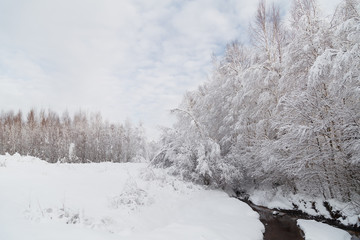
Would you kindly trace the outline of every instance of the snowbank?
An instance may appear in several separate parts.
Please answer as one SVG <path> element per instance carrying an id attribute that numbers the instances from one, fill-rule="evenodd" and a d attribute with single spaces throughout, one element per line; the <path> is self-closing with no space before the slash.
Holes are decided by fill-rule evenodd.
<path id="1" fill-rule="evenodd" d="M 317 222 L 313 220 L 304 220 L 300 219 L 296 221 L 298 225 L 301 228 L 305 235 L 305 240 L 351 240 L 351 235 L 347 232 L 343 230 L 336 228 L 333 227 L 323 223 Z"/>
<path id="2" fill-rule="evenodd" d="M 328 209 L 324 205 L 324 199 L 314 199 L 308 196 L 303 195 L 299 194 L 293 195 L 295 194 L 285 194 L 280 190 L 270 190 L 266 191 L 260 190 L 255 190 L 250 193 L 249 200 L 258 205 L 273 209 L 296 210 L 300 210 L 303 212 L 313 216 L 322 216 L 328 219 L 333 219 Z M 345 225 L 355 225 L 360 226 L 360 215 L 358 206 L 352 203 L 342 203 L 335 199 L 330 199 L 325 201 L 331 206 L 332 213 L 338 213 L 342 216 L 336 219 Z"/>
<path id="3" fill-rule="evenodd" d="M 182 182 L 166 174 L 165 170 L 149 168 L 145 163 L 133 163 L 119 164 L 111 163 L 89 164 L 49 164 L 36 158 L 16 155 L 12 156 L 7 155 L 0 158 L 0 239 L 13 240 L 25 239 L 29 240 L 54 239 L 80 239 L 95 240 L 120 239 L 132 240 L 137 239 L 162 240 L 190 239 L 227 240 L 235 239 L 262 240 L 264 228 L 258 218 L 258 214 L 247 205 L 235 199 L 229 197 L 223 192 L 204 189 L 191 183 Z"/>

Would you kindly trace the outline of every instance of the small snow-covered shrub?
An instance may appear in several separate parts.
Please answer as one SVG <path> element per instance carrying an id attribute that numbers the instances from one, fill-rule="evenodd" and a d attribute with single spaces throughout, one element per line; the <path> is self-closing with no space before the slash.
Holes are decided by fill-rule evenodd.
<path id="1" fill-rule="evenodd" d="M 131 210 L 135 210 L 140 206 L 148 205 L 152 204 L 153 200 L 148 194 L 146 191 L 138 187 L 137 183 L 132 179 L 129 179 L 126 183 L 124 187 L 122 192 L 118 195 L 110 199 L 109 202 L 110 207 L 116 209 L 123 207 L 127 207 Z"/>
<path id="2" fill-rule="evenodd" d="M 50 207 L 46 208 L 42 208 L 39 203 L 37 207 L 32 207 L 32 205 L 29 205 L 28 210 L 27 208 L 24 212 L 25 217 L 29 220 L 38 222 L 44 219 L 51 220 L 56 220 L 61 221 L 67 224 L 77 224 L 85 221 L 86 219 L 78 212 L 80 211 L 75 211 L 71 209 L 63 207 L 59 208 L 52 208 Z"/>
<path id="3" fill-rule="evenodd" d="M 141 189 L 136 189 L 135 191 L 131 192 L 124 192 L 119 195 L 112 198 L 111 201 L 111 207 L 116 209 L 125 206 L 129 207 L 131 210 L 135 210 L 138 206 L 145 205 L 147 204 L 147 199 L 148 195 L 147 195 L 146 191 L 145 191 Z"/>
<path id="4" fill-rule="evenodd" d="M 63 205 L 62 207 L 50 207 L 42 208 L 39 203 L 33 207 L 30 203 L 28 208 L 24 211 L 24 215 L 26 219 L 36 222 L 45 221 L 55 221 L 60 222 L 64 224 L 79 224 L 88 227 L 92 229 L 99 229 L 107 231 L 113 233 L 114 231 L 114 225 L 117 223 L 111 217 L 105 216 L 99 218 L 95 218 L 89 217 L 85 215 L 84 211 L 78 211 L 68 208 Z"/>
<path id="5" fill-rule="evenodd" d="M 6 160 L 2 161 L 0 161 L 0 167 L 6 167 Z"/>

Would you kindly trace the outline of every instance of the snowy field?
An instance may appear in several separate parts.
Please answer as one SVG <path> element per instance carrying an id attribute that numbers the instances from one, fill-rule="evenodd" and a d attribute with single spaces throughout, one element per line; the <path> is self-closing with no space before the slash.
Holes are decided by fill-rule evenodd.
<path id="1" fill-rule="evenodd" d="M 264 227 L 258 219 L 258 214 L 247 205 L 235 199 L 229 197 L 223 192 L 212 190 L 206 190 L 190 183 L 185 183 L 167 175 L 163 170 L 148 168 L 146 164 L 133 163 L 121 164 L 108 163 L 94 164 L 49 164 L 36 158 L 15 156 L 0 156 L 0 240 L 33 240 L 82 239 L 91 240 L 124 239 L 128 240 L 137 239 L 157 240 L 166 239 L 199 240 L 204 239 L 229 240 L 233 239 L 254 240 L 261 240 Z"/>

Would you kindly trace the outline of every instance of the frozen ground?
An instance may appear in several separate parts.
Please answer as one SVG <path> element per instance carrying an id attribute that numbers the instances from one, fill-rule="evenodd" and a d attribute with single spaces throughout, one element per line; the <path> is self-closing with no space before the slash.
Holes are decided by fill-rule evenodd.
<path id="1" fill-rule="evenodd" d="M 343 230 L 329 226 L 329 225 L 311 220 L 306 220 L 298 219 L 297 222 L 299 226 L 303 231 L 305 234 L 305 240 L 351 240 L 351 235 L 347 232 Z"/>
<path id="2" fill-rule="evenodd" d="M 146 164 L 116 164 L 112 163 L 90 164 L 49 164 L 36 158 L 16 156 L 0 156 L 0 239 L 13 240 L 55 240 L 59 239 L 76 240 L 80 239 L 93 240 L 121 239 L 130 240 L 136 239 L 157 240 L 167 239 L 198 240 L 204 239 L 229 240 L 233 239 L 254 240 L 261 240 L 264 227 L 258 219 L 258 214 L 243 202 L 230 198 L 223 192 L 211 190 L 206 190 L 190 183 L 185 183 L 167 175 L 163 170 L 148 168 Z"/>

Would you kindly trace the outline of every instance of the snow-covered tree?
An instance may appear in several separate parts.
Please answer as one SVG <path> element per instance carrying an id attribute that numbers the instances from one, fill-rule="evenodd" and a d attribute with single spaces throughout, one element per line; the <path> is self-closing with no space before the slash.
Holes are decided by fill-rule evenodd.
<path id="1" fill-rule="evenodd" d="M 144 130 L 141 126 L 135 128 L 128 124 L 126 132 L 121 124 L 110 124 L 106 121 L 103 121 L 100 113 L 89 115 L 79 110 L 72 119 L 68 112 L 64 112 L 61 119 L 56 112 L 42 110 L 38 113 L 34 109 L 30 110 L 25 119 L 23 119 L 21 110 L 15 115 L 12 111 L 0 114 L 0 154 L 8 153 L 13 154 L 17 152 L 23 155 L 29 155 L 38 157 L 52 163 L 59 161 L 64 162 L 96 162 L 111 161 L 116 162 L 135 161 L 135 156 L 143 161 L 148 160 L 147 147 Z M 127 139 L 127 146 L 122 140 Z"/>
<path id="2" fill-rule="evenodd" d="M 282 188 L 283 192 L 303 193 L 325 198 L 336 198 L 349 202 L 357 196 L 360 185 L 359 139 L 360 107 L 359 57 L 360 33 L 359 0 L 345 0 L 339 6 L 331 19 L 323 17 L 315 0 L 294 0 L 288 29 L 280 19 L 279 10 L 274 6 L 269 8 L 265 1 L 260 1 L 254 20 L 250 28 L 253 46 L 244 46 L 236 42 L 228 45 L 223 56 L 219 60 L 215 59 L 210 79 L 195 91 L 187 93 L 179 107 L 174 112 L 178 118 L 172 129 L 165 129 L 162 138 L 163 148 L 153 161 L 155 165 L 169 168 L 174 173 L 195 181 L 223 186 L 228 185 L 237 190 L 247 190 L 251 188 Z"/>

